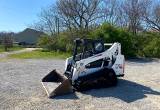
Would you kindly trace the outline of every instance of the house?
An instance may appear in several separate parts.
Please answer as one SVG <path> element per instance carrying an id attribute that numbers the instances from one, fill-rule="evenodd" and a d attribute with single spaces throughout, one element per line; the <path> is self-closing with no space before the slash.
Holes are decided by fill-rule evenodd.
<path id="1" fill-rule="evenodd" d="M 43 36 L 44 34 L 45 33 L 32 29 L 29 28 L 25 29 L 25 30 L 14 35 L 14 41 L 19 43 L 21 45 L 35 45 L 42 34 Z"/>

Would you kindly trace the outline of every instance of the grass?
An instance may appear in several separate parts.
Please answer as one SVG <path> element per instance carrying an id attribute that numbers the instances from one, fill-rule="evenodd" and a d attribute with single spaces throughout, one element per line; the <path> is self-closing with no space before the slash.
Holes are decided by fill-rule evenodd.
<path id="1" fill-rule="evenodd" d="M 23 49 L 24 48 L 17 45 L 12 46 L 14 47 L 8 48 L 8 51 L 14 51 Z M 5 52 L 4 46 L 0 45 L 0 52 Z"/>
<path id="2" fill-rule="evenodd" d="M 24 59 L 49 59 L 54 58 L 63 59 L 67 58 L 71 56 L 69 53 L 59 52 L 50 51 L 52 52 L 49 51 L 37 50 L 29 52 L 25 52 L 17 54 L 12 54 L 8 56 L 9 58 Z"/>

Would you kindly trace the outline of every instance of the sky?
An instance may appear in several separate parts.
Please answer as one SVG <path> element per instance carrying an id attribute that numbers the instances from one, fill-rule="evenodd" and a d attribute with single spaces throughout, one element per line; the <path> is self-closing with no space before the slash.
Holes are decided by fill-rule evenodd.
<path id="1" fill-rule="evenodd" d="M 10 32 L 10 31 L 14 32 L 18 32 L 22 31 L 38 19 L 38 15 L 41 11 L 41 9 L 47 7 L 52 4 L 55 3 L 55 0 L 0 0 L 0 31 L 5 31 Z"/>

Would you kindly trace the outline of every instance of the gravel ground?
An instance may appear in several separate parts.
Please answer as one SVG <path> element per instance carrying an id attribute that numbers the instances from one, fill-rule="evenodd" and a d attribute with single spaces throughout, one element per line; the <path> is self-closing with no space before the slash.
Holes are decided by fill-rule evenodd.
<path id="1" fill-rule="evenodd" d="M 160 110 L 160 60 L 151 61 L 143 60 L 131 60 L 126 62 L 125 77 L 120 79 L 117 87 L 108 88 L 88 91 L 81 93 L 76 92 L 75 94 L 71 94 L 63 96 L 56 97 L 55 99 L 48 99 L 46 94 L 40 83 L 42 77 L 46 75 L 50 71 L 55 68 L 56 68 L 63 73 L 64 61 L 62 60 L 36 60 L 31 59 L 27 60 L 8 60 L 0 62 L 0 110 Z"/>

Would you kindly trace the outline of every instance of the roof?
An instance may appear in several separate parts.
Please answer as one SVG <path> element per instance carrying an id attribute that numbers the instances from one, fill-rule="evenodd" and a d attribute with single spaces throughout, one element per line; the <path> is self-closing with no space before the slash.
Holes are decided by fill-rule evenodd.
<path id="1" fill-rule="evenodd" d="M 41 35 L 45 34 L 45 33 L 32 29 L 28 28 L 23 31 L 14 35 L 14 38 L 16 42 L 20 42 L 33 43 L 37 43 L 38 40 Z"/>

